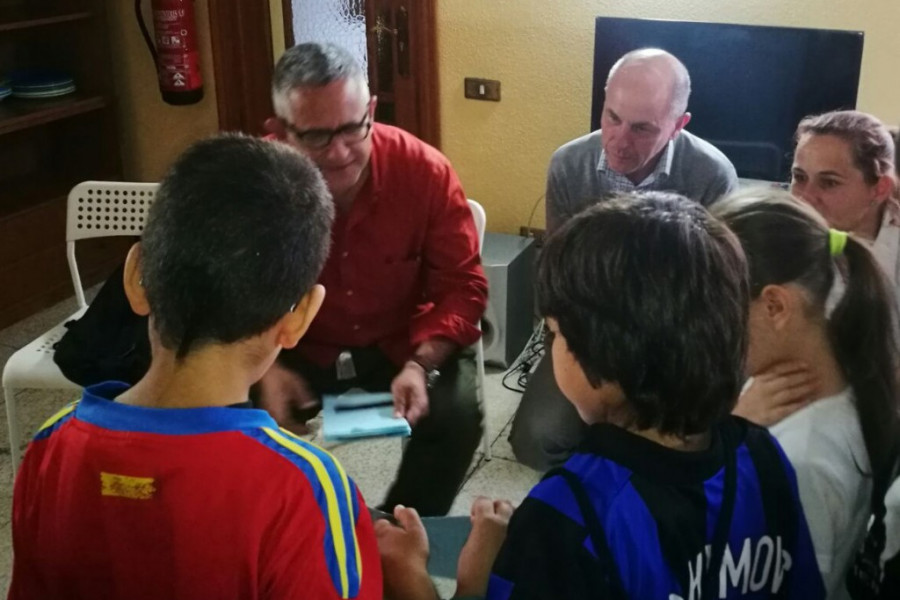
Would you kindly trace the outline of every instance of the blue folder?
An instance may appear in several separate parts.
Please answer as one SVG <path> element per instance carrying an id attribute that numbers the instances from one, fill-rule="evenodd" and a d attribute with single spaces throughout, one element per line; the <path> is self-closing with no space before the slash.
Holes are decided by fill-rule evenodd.
<path id="1" fill-rule="evenodd" d="M 352 391 L 339 395 L 324 395 L 323 400 L 323 436 L 326 441 L 339 441 L 370 437 L 393 436 L 410 436 L 411 429 L 405 418 L 394 417 L 392 395 L 388 392 L 371 393 Z"/>
<path id="2" fill-rule="evenodd" d="M 425 517 L 421 519 L 427 534 L 429 542 L 429 556 L 427 566 L 428 573 L 433 576 L 455 579 L 457 575 L 458 560 L 462 549 L 468 539 L 471 529 L 471 518 L 467 515 L 463 516 Z M 370 506 L 369 511 L 373 521 L 384 518 L 396 525 L 393 516 Z"/>

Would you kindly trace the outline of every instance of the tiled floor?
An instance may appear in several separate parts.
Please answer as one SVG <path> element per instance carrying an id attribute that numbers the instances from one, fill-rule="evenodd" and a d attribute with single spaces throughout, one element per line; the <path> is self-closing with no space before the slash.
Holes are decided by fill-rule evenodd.
<path id="1" fill-rule="evenodd" d="M 504 388 L 501 383 L 502 372 L 489 372 L 485 384 L 485 395 L 488 405 L 488 421 L 491 429 L 493 459 L 486 462 L 480 448 L 473 461 L 473 467 L 451 510 L 451 514 L 467 514 L 472 501 L 478 495 L 509 499 L 515 503 L 520 502 L 539 477 L 538 473 L 516 462 L 507 441 L 508 427 L 519 401 L 519 395 Z M 357 483 L 370 504 L 376 504 L 383 498 L 400 458 L 401 444 L 395 438 L 335 445 L 330 448 Z M 5 400 L 0 392 L 0 507 L 0 594 L 5 597 L 9 577 L 11 557 L 10 519 L 12 488 L 10 457 L 7 429 Z M 72 298 L 0 332 L 0 365 L 4 365 L 11 354 L 75 311 L 76 305 Z M 73 391 L 23 390 L 16 393 L 19 420 L 23 439 L 29 439 L 44 420 L 65 404 L 79 395 Z M 439 582 L 439 588 L 446 596 L 453 592 L 452 582 Z"/>

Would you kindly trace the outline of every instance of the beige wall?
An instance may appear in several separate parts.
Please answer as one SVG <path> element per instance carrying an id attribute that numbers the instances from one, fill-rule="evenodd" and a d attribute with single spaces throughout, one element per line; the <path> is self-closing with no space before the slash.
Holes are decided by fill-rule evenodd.
<path id="1" fill-rule="evenodd" d="M 194 3 L 201 54 L 201 68 L 204 81 L 204 99 L 197 104 L 186 106 L 171 106 L 162 101 L 156 82 L 156 71 L 137 24 L 132 3 L 119 0 L 108 0 L 107 5 L 111 46 L 113 50 L 113 64 L 125 180 L 157 181 L 163 174 L 171 161 L 192 142 L 218 131 L 218 125 L 208 12 L 208 0 L 198 0 Z M 148 2 L 144 2 L 145 8 L 145 20 L 152 31 Z"/>
<path id="2" fill-rule="evenodd" d="M 900 122 L 900 0 L 438 0 L 438 21 L 441 98 L 442 149 L 455 164 L 469 196 L 485 204 L 489 230 L 513 232 L 527 222 L 534 203 L 543 195 L 546 166 L 553 150 L 566 141 L 587 132 L 589 124 L 593 45 L 593 18 L 600 15 L 864 30 L 866 36 L 858 107 L 893 123 Z M 498 79 L 502 81 L 502 101 L 498 103 L 467 100 L 463 97 L 463 78 L 468 76 Z M 534 223 L 543 226 L 544 208 L 542 203 L 535 213 Z"/>

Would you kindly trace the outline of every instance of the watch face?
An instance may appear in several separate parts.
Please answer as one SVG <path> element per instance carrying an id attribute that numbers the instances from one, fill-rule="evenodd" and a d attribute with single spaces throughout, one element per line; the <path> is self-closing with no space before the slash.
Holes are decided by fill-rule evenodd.
<path id="1" fill-rule="evenodd" d="M 426 372 L 426 381 L 427 387 L 431 388 L 435 385 L 440 376 L 440 372 L 436 369 L 432 369 L 427 371 Z"/>

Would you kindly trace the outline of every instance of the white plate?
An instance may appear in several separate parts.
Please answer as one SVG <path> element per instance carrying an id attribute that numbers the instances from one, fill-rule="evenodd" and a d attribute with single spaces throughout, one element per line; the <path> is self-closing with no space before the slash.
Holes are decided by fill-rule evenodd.
<path id="1" fill-rule="evenodd" d="M 60 90 L 43 92 L 21 92 L 17 90 L 13 90 L 13 96 L 20 98 L 38 99 L 43 98 L 51 98 L 66 95 L 76 91 L 75 85 L 70 87 L 61 89 Z"/>

